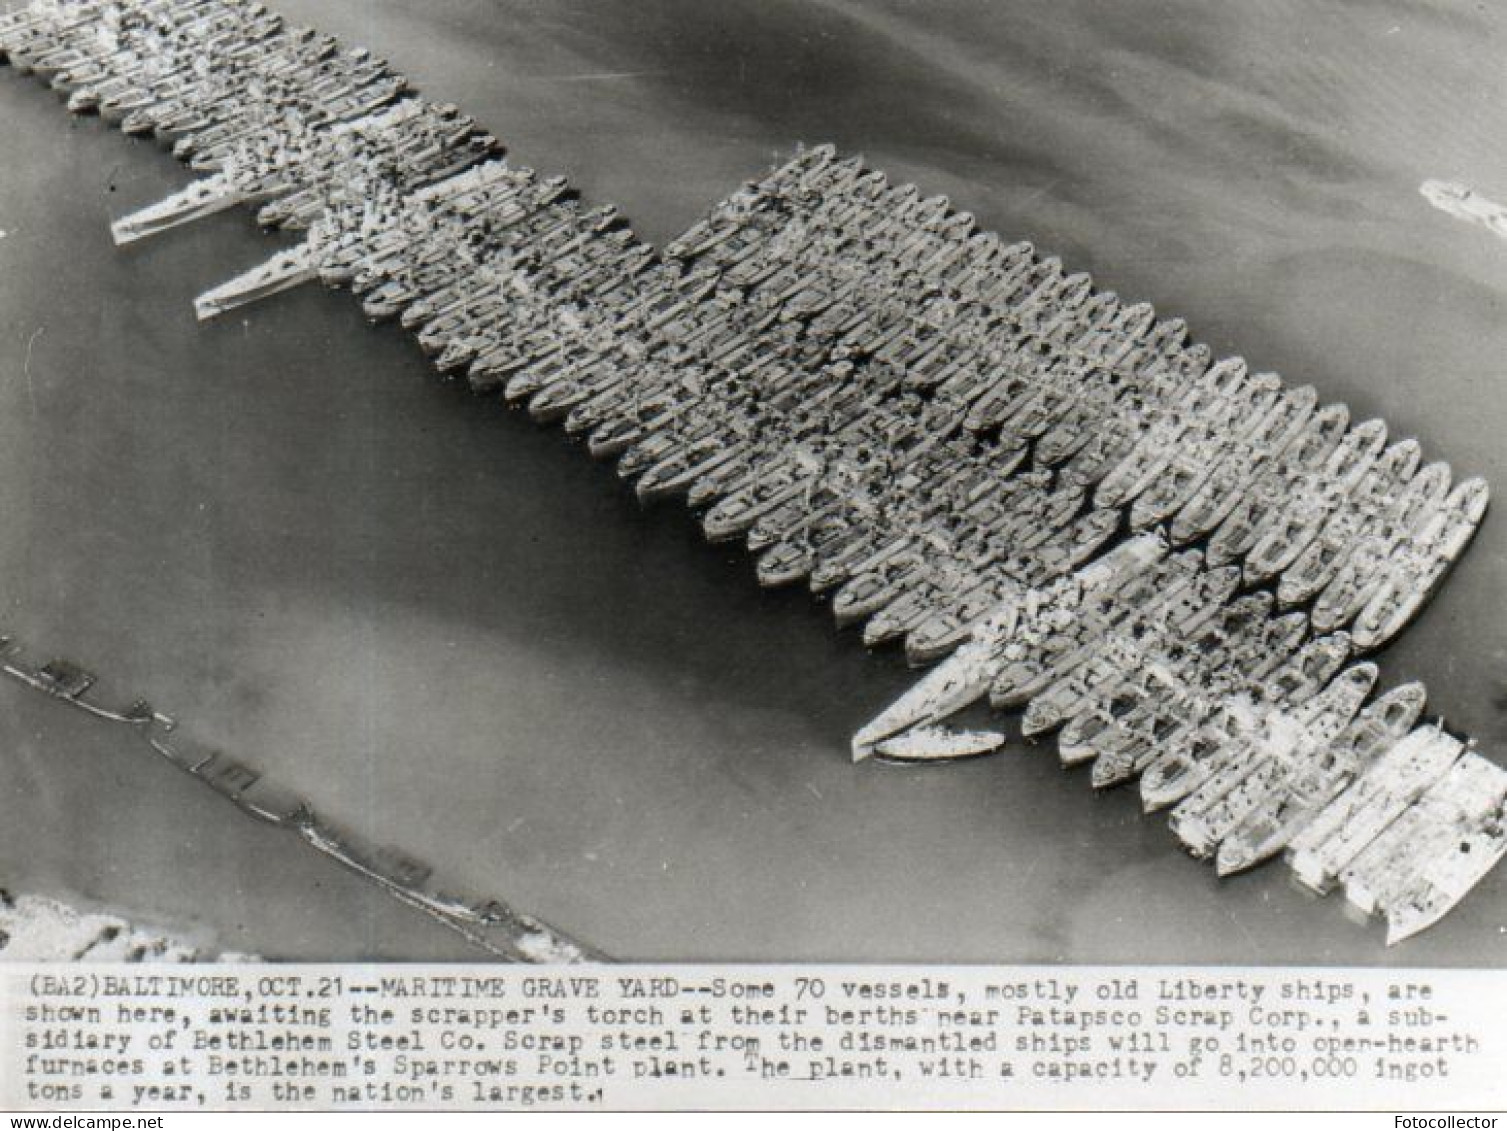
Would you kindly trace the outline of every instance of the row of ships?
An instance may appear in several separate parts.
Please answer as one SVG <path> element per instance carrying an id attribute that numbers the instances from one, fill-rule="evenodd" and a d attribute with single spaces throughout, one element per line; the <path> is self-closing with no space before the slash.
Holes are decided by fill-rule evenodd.
<path id="1" fill-rule="evenodd" d="M 1356 909 L 1385 917 L 1391 942 L 1434 924 L 1507 852 L 1507 773 L 1425 716 L 1421 684 L 1381 688 L 1372 655 L 1406 627 L 1466 547 L 1487 509 L 1488 486 L 1425 457 L 1418 443 L 1235 358 L 1215 359 L 1180 320 L 1107 291 L 1037 248 L 980 230 L 970 215 L 821 145 L 743 186 L 659 253 L 637 240 L 612 206 L 587 208 L 563 181 L 505 162 L 498 140 L 454 106 L 424 101 L 383 61 L 242 0 L 41 0 L 0 20 L 0 52 L 66 96 L 68 106 L 161 142 L 202 176 L 180 192 L 113 225 L 124 244 L 241 203 L 265 226 L 304 233 L 302 241 L 196 300 L 205 319 L 314 279 L 352 291 L 372 319 L 399 319 L 439 368 L 576 436 L 646 498 L 683 497 L 712 541 L 744 541 L 764 586 L 806 584 L 871 646 L 893 642 L 929 673 L 853 738 L 854 756 L 929 761 L 989 753 L 1006 743 L 1003 731 L 951 721 L 976 702 L 1022 711 L 1026 736 L 1056 735 L 1062 762 L 1088 765 L 1094 787 L 1136 784 L 1147 810 L 1167 808 L 1176 838 L 1226 874 L 1284 854 L 1300 882 L 1319 893 L 1340 886 Z"/>
<path id="2" fill-rule="evenodd" d="M 444 881 L 428 863 L 321 813 L 294 791 L 220 749 L 194 738 L 171 716 L 158 711 L 143 699 L 130 700 L 87 670 L 65 659 L 40 660 L 12 637 L 0 634 L 0 676 L 60 701 L 97 720 L 125 728 L 157 754 L 239 808 L 244 814 L 289 832 L 460 935 L 485 952 L 508 961 L 561 964 L 601 961 L 602 956 L 551 926 L 496 899 L 461 893 Z M 127 961 L 164 958 L 159 954 L 122 957 Z M 0 922 L 3 926 L 4 892 L 0 889 Z M 4 950 L 4 935 L 0 931 L 0 951 Z"/>

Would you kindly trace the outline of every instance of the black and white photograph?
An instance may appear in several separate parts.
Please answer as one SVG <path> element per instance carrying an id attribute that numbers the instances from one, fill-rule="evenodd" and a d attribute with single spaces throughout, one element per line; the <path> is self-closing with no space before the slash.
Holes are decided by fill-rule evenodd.
<path id="1" fill-rule="evenodd" d="M 9 964 L 792 964 L 1258 968 L 1495 973 L 1507 955 L 1507 535 L 1488 505 L 1507 456 L 1507 9 L 1461 0 L 268 0 L 30 0 L 0 15 L 0 972 Z"/>

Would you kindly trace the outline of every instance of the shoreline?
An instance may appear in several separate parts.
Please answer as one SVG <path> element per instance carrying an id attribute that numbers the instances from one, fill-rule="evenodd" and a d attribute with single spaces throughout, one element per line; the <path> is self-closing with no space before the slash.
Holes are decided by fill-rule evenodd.
<path id="1" fill-rule="evenodd" d="M 93 907 L 88 901 L 71 895 L 12 894 L 0 887 L 0 962 L 98 962 L 159 963 L 258 962 L 258 956 L 220 950 L 208 930 L 163 927 L 127 912 Z"/>

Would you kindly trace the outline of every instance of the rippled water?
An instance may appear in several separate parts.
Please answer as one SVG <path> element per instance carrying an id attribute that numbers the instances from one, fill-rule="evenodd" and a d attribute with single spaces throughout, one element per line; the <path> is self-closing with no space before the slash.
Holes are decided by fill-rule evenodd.
<path id="1" fill-rule="evenodd" d="M 869 654 L 801 592 L 759 592 L 748 559 L 704 544 L 677 506 L 643 509 L 608 470 L 506 408 L 442 384 L 400 331 L 368 327 L 349 297 L 308 288 L 200 327 L 190 300 L 279 246 L 233 213 L 118 252 L 106 223 L 186 180 L 169 157 L 89 120 L 71 121 L 49 91 L 0 71 L 0 597 L 19 634 L 111 674 L 341 817 L 622 957 L 1397 962 L 1494 962 L 1507 924 L 1507 894 L 1499 872 L 1442 926 L 1398 950 L 1290 888 L 1280 867 L 1219 883 L 1122 792 L 1097 798 L 1042 747 L 924 772 L 847 762 L 846 736 L 911 679 L 894 653 Z M 1417 187 L 1435 177 L 1507 199 L 1502 15 L 1489 5 L 1078 3 L 618 0 L 282 0 L 282 10 L 389 55 L 431 97 L 456 101 L 505 138 L 516 161 L 570 176 L 590 200 L 616 202 L 657 243 L 797 142 L 829 140 L 1094 274 L 1102 285 L 1186 317 L 1203 339 L 1423 438 L 1427 454 L 1502 486 L 1507 262 L 1501 242 L 1428 206 Z M 85 720 L 4 688 L 0 876 L 18 888 L 60 889 L 214 930 L 226 947 L 297 957 L 457 956 L 459 941 Z M 1491 518 L 1443 594 L 1383 662 L 1388 679 L 1427 678 L 1436 708 L 1500 759 L 1507 700 L 1504 525 Z"/>

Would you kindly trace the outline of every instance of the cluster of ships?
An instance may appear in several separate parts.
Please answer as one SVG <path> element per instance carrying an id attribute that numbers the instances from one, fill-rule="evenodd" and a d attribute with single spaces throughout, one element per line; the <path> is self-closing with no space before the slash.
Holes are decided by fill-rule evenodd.
<path id="1" fill-rule="evenodd" d="M 233 953 L 218 955 L 184 940 L 133 924 L 114 915 L 85 911 L 50 898 L 27 895 L 13 897 L 0 887 L 0 962 L 61 962 L 65 961 L 181 963 L 208 961 L 253 961 L 252 956 Z"/>
<path id="2" fill-rule="evenodd" d="M 1507 239 L 1507 208 L 1482 196 L 1465 184 L 1428 179 L 1420 187 L 1420 193 L 1436 208 L 1459 219 L 1482 226 L 1497 236 Z"/>
<path id="3" fill-rule="evenodd" d="M 35 659 L 16 639 L 0 634 L 0 678 L 9 679 L 107 723 L 125 727 L 160 756 L 251 816 L 290 833 L 462 936 L 482 951 L 510 961 L 562 964 L 602 960 L 602 956 L 545 923 L 498 900 L 459 892 L 444 882 L 428 863 L 328 817 L 288 788 L 244 762 L 187 734 L 177 719 L 154 709 L 147 701 L 122 697 L 93 673 L 66 659 Z M 136 956 L 112 954 L 118 960 L 164 959 L 162 947 Z M 34 959 L 65 959 L 71 955 L 60 953 L 36 953 Z M 4 892 L 0 889 L 0 928 L 4 927 Z M 0 929 L 0 952 L 4 951 L 4 929 Z"/>
<path id="4" fill-rule="evenodd" d="M 0 21 L 0 51 L 86 110 L 168 145 L 203 178 L 113 226 L 120 243 L 144 238 L 237 203 L 254 206 L 263 225 L 305 233 L 302 242 L 197 299 L 204 319 L 310 280 L 351 289 L 373 319 L 400 319 L 439 367 L 577 436 L 645 498 L 684 497 L 711 540 L 743 540 L 765 586 L 806 583 L 872 646 L 892 641 L 931 672 L 854 737 L 854 756 L 927 761 L 986 753 L 1004 744 L 1003 732 L 948 722 L 976 701 L 1023 711 L 1026 735 L 1056 732 L 1063 762 L 1088 764 L 1096 787 L 1136 782 L 1147 809 L 1169 808 L 1175 836 L 1226 874 L 1285 852 L 1298 879 L 1320 893 L 1340 885 L 1357 908 L 1386 916 L 1393 941 L 1434 923 L 1507 852 L 1507 773 L 1425 717 L 1421 684 L 1380 689 L 1372 654 L 1405 628 L 1466 546 L 1487 509 L 1487 485 L 1425 458 L 1418 443 L 1235 358 L 1215 359 L 1181 321 L 1107 291 L 1034 247 L 979 230 L 970 215 L 820 146 L 741 188 L 659 253 L 637 240 L 612 207 L 585 208 L 564 182 L 503 161 L 497 140 L 456 108 L 420 99 L 385 63 L 241 0 L 42 0 Z"/>

